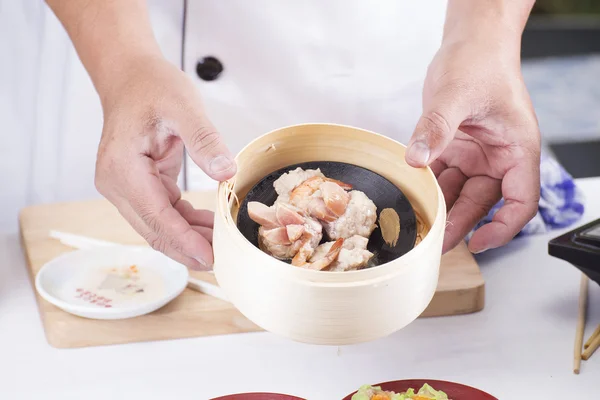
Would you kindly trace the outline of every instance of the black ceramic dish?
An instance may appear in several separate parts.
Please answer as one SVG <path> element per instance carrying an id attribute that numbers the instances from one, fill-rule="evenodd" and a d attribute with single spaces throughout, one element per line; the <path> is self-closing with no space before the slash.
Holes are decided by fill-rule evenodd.
<path id="1" fill-rule="evenodd" d="M 570 263 L 598 284 L 600 284 L 600 218 L 585 225 L 579 227 L 551 240 L 548 244 L 548 253 L 552 256 L 566 261 Z"/>
<path id="2" fill-rule="evenodd" d="M 415 244 L 417 231 L 415 214 L 411 204 L 401 190 L 382 176 L 364 168 L 354 165 L 345 163 L 325 161 L 307 162 L 286 167 L 269 174 L 255 185 L 249 192 L 240 205 L 237 221 L 238 229 L 254 246 L 258 247 L 258 231 L 259 225 L 249 218 L 246 205 L 251 201 L 257 201 L 270 206 L 274 203 L 277 197 L 273 184 L 281 175 L 299 167 L 305 170 L 319 168 L 325 176 L 350 184 L 357 190 L 364 192 L 375 204 L 377 208 L 378 221 L 381 210 L 392 207 L 398 214 L 400 218 L 400 235 L 396 245 L 392 248 L 386 244 L 378 226 L 370 236 L 368 248 L 374 255 L 369 266 L 371 267 L 389 262 L 403 255 L 412 249 Z M 322 242 L 329 241 L 325 234 Z"/>

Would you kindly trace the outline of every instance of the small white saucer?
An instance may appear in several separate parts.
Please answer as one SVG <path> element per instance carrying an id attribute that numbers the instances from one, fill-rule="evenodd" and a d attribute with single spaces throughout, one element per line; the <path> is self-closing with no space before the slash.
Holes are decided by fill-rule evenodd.
<path id="1" fill-rule="evenodd" d="M 188 282 L 189 272 L 185 266 L 150 248 L 138 246 L 105 246 L 66 253 L 42 266 L 35 279 L 35 288 L 42 298 L 65 311 L 78 316 L 95 319 L 121 319 L 130 318 L 146 314 L 161 308 L 182 293 Z"/>

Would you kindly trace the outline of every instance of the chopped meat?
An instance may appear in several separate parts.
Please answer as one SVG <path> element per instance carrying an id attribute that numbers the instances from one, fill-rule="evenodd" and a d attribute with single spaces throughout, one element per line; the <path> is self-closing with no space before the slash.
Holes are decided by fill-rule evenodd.
<path id="1" fill-rule="evenodd" d="M 288 172 L 279 177 L 274 183 L 273 185 L 276 192 L 279 196 L 276 202 L 289 203 L 290 192 L 307 180 L 314 177 L 324 177 L 320 170 L 321 169 L 311 170 L 304 170 L 299 167 L 294 170 Z"/>
<path id="2" fill-rule="evenodd" d="M 283 260 L 290 260 L 296 255 L 301 247 L 312 246 L 313 249 L 317 247 L 322 238 L 322 225 L 314 219 L 300 214 L 293 207 L 283 203 L 279 203 L 270 207 L 258 202 L 251 202 L 247 205 L 250 218 L 261 225 L 258 232 L 259 236 L 258 238 L 259 248 L 274 257 Z"/>
<path id="3" fill-rule="evenodd" d="M 335 261 L 328 265 L 327 270 L 334 271 L 348 271 L 361 269 L 366 266 L 369 261 L 373 256 L 373 253 L 367 250 L 368 239 L 362 236 L 356 235 L 344 240 L 343 245 Z M 321 244 L 314 252 L 309 260 L 311 263 L 319 260 L 329 253 L 332 246 L 335 242 L 334 241 Z"/>
<path id="4" fill-rule="evenodd" d="M 350 192 L 350 200 L 344 213 L 338 218 L 333 221 L 324 224 L 325 231 L 331 240 L 335 240 L 339 238 L 349 238 L 355 235 L 360 235 L 368 239 L 376 226 L 377 209 L 374 203 L 361 191 L 354 190 Z"/>
<path id="5" fill-rule="evenodd" d="M 284 174 L 273 183 L 279 197 L 271 207 L 254 201 L 248 204 L 248 212 L 251 219 L 259 224 L 259 247 L 268 254 L 283 260 L 292 260 L 292 265 L 315 270 L 346 271 L 355 270 L 365 267 L 374 255 L 367 249 L 368 239 L 376 226 L 376 206 L 362 191 L 353 190 L 351 185 L 324 176 L 319 169 L 313 170 L 304 170 L 298 168 Z M 319 245 L 323 237 L 323 228 L 329 237 L 330 242 Z"/>

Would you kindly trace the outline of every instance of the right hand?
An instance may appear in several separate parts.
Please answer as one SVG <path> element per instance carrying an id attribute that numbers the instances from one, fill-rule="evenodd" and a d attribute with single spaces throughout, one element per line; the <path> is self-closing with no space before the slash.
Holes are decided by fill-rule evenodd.
<path id="1" fill-rule="evenodd" d="M 236 172 L 236 166 L 232 155 L 223 142 L 219 134 L 204 113 L 202 102 L 192 81 L 187 75 L 161 57 L 155 56 L 136 60 L 120 70 L 126 72 L 112 80 L 109 88 L 101 88 L 100 92 L 104 114 L 104 125 L 97 158 L 95 183 L 98 191 L 117 207 L 120 213 L 145 240 L 155 249 L 192 269 L 210 270 L 214 261 L 211 245 L 214 215 L 211 211 L 194 209 L 190 203 L 181 199 L 181 193 L 177 185 L 177 179 L 181 170 L 185 146 L 192 160 L 211 178 L 220 181 L 229 180 Z"/>

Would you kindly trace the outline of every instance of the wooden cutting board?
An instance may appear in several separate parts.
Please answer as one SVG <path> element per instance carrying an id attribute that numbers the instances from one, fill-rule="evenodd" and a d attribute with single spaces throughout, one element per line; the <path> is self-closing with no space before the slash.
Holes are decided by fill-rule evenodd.
<path id="1" fill-rule="evenodd" d="M 247 319 L 229 303 L 187 288 L 180 296 L 164 307 L 148 315 L 126 320 L 105 321 L 85 319 L 66 313 L 42 299 L 36 292 L 36 296 L 47 339 L 50 345 L 59 348 L 70 348 L 103 345 L 261 331 L 261 329 Z M 93 200 L 84 202 L 62 203 L 34 206 L 23 209 L 20 214 L 20 227 L 22 244 L 32 285 L 36 274 L 45 263 L 65 252 L 74 250 L 47 236 L 52 229 L 125 244 L 146 244 L 143 240 L 127 223 L 107 200 Z M 484 308 L 484 280 L 474 259 L 464 243 L 442 257 L 441 273 L 437 292 L 423 317 L 458 315 L 478 311 Z M 214 210 L 215 193 L 187 193 L 183 196 L 196 207 Z M 192 271 L 194 277 L 216 284 L 214 276 L 209 273 Z"/>

